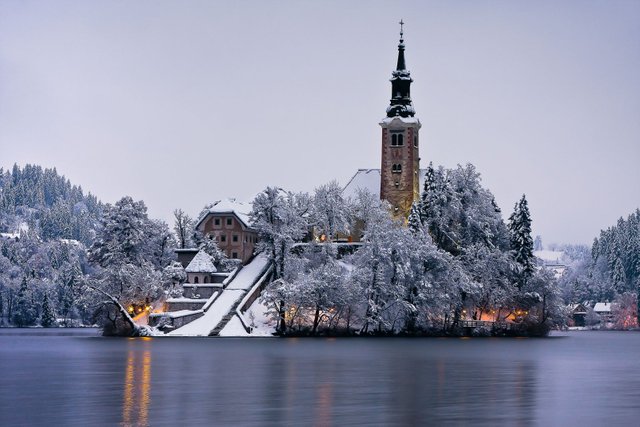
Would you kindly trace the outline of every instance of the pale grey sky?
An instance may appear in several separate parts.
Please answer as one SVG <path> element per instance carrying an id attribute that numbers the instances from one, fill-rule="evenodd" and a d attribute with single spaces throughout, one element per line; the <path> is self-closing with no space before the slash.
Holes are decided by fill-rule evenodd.
<path id="1" fill-rule="evenodd" d="M 397 52 L 398 20 L 405 19 L 406 59 L 413 78 L 412 97 L 420 122 L 422 167 L 430 161 L 449 167 L 474 162 L 507 217 L 522 192 L 529 198 L 535 232 L 546 242 L 589 242 L 601 230 L 640 206 L 640 1 L 352 1 L 217 1 L 0 1 L 0 166 L 30 163 L 53 167 L 107 203 L 126 195 L 146 201 L 151 216 L 170 220 L 172 209 L 180 207 L 195 216 L 206 202 L 230 196 L 248 200 L 267 185 L 307 191 L 332 179 L 345 183 L 358 168 L 380 167 L 380 121 L 390 98 L 390 78 Z"/>

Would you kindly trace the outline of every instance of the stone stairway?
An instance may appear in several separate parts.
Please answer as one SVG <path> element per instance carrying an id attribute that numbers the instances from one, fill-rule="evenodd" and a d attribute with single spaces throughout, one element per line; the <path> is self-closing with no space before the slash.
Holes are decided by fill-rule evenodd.
<path id="1" fill-rule="evenodd" d="M 218 324 L 211 332 L 208 336 L 219 336 L 219 334 L 229 322 L 236 314 L 236 310 L 241 302 L 249 291 L 248 289 L 240 295 L 242 296 L 233 304 L 229 311 L 225 316 L 224 315 Z"/>
<path id="2" fill-rule="evenodd" d="M 202 315 L 198 318 L 187 324 L 168 333 L 171 336 L 219 336 L 220 333 L 233 317 L 236 313 L 236 310 L 256 283 L 266 274 L 269 267 L 269 262 L 267 257 L 263 255 L 257 255 L 249 264 L 245 265 L 220 293 L 211 304 L 206 306 Z"/>

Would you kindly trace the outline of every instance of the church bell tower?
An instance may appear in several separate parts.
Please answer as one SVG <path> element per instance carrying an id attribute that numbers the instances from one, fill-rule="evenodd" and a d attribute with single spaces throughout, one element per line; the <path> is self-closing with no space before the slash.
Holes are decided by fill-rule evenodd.
<path id="1" fill-rule="evenodd" d="M 410 86 L 413 81 L 406 66 L 404 51 L 403 27 L 404 23 L 400 21 L 400 37 L 396 70 L 392 72 L 392 91 L 390 103 L 386 111 L 386 116 L 380 123 L 382 131 L 381 182 L 380 197 L 390 203 L 393 211 L 394 217 L 406 219 L 409 215 L 412 203 L 419 198 L 419 131 L 422 123 L 415 117 L 415 111 L 410 96 Z"/>

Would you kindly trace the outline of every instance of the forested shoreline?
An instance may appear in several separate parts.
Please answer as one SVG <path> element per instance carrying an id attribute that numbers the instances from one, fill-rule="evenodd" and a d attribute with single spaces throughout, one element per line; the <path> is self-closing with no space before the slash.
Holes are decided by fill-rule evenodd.
<path id="1" fill-rule="evenodd" d="M 429 166 L 419 202 L 415 203 L 406 223 L 392 217 L 389 205 L 363 190 L 353 199 L 343 199 L 341 186 L 335 181 L 319 187 L 312 193 L 296 193 L 269 186 L 255 197 L 250 217 L 260 236 L 258 248 L 272 259 L 275 275 L 261 297 L 277 325 L 277 333 L 282 336 L 345 335 L 459 335 L 467 332 L 464 323 L 473 320 L 488 322 L 470 332 L 476 335 L 544 335 L 552 328 L 565 326 L 568 316 L 566 304 L 579 302 L 614 301 L 621 311 L 619 329 L 637 327 L 640 274 L 640 209 L 600 233 L 591 248 L 580 246 L 566 247 L 573 261 L 559 281 L 533 257 L 532 221 L 524 195 L 515 205 L 507 221 L 472 164 L 449 169 Z M 10 170 L 0 169 L 0 326 L 101 326 L 107 334 L 144 334 L 149 331 L 138 328 L 135 318 L 168 296 L 176 295 L 186 276 L 173 251 L 179 247 L 200 247 L 210 254 L 220 266 L 229 263 L 213 241 L 195 233 L 193 219 L 177 208 L 174 226 L 149 218 L 144 202 L 125 197 L 113 204 L 104 204 L 53 170 L 31 165 L 15 166 Z M 337 247 L 355 237 L 360 241 L 357 250 L 341 254 Z"/>

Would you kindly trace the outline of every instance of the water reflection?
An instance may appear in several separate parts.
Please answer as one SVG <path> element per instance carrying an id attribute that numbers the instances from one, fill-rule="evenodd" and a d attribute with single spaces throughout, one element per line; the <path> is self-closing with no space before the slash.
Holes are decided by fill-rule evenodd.
<path id="1" fill-rule="evenodd" d="M 333 384 L 330 382 L 320 384 L 317 388 L 317 393 L 315 405 L 315 426 L 332 426 L 332 409 L 334 404 L 333 399 Z"/>
<path id="2" fill-rule="evenodd" d="M 344 339 L 332 340 L 179 339 L 130 340 L 29 335 L 0 336 L 0 425 L 63 425 L 67 426 L 108 425 L 147 425 L 338 426 L 356 425 L 379 426 L 430 425 L 517 426 L 542 425 L 636 425 L 640 395 L 640 333 L 571 333 L 571 338 L 542 340 L 478 339 L 465 340 L 451 339 Z"/>
<path id="3" fill-rule="evenodd" d="M 148 345 L 140 354 L 134 339 L 128 350 L 127 362 L 125 370 L 124 386 L 122 410 L 122 423 L 125 427 L 134 425 L 143 426 L 149 425 L 149 407 L 151 400 L 151 349 Z"/>

